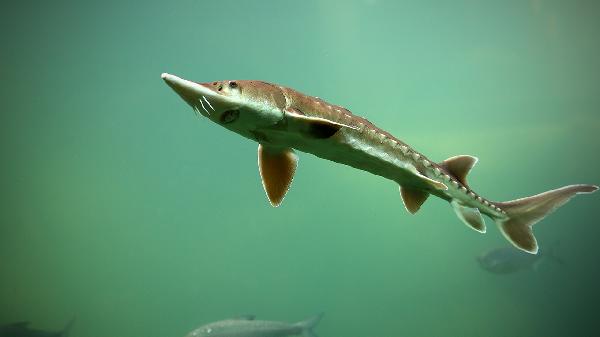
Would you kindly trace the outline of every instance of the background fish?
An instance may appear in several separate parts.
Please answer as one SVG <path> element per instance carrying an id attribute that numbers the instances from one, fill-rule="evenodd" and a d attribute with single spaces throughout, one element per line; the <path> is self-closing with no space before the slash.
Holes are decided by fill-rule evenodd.
<path id="1" fill-rule="evenodd" d="M 529 269 L 537 269 L 538 265 L 544 260 L 548 260 L 558 264 L 564 264 L 563 260 L 556 256 L 554 246 L 547 250 L 536 255 L 528 254 L 518 250 L 516 250 L 509 246 L 494 249 L 482 254 L 476 258 L 480 266 L 484 269 L 492 273 L 499 274 L 507 274 Z"/>
<path id="2" fill-rule="evenodd" d="M 291 323 L 272 321 L 255 320 L 253 316 L 247 316 L 215 322 L 204 325 L 190 332 L 186 337 L 230 337 L 234 336 L 239 337 L 280 337 L 301 335 L 307 337 L 317 337 L 313 330 L 324 315 L 321 313 L 306 320 L 296 323 Z"/>
<path id="3" fill-rule="evenodd" d="M 0 327 L 0 337 L 67 337 L 72 326 L 75 320 L 73 319 L 67 323 L 67 325 L 60 331 L 47 331 L 29 328 L 29 322 L 18 322 L 5 325 Z"/>

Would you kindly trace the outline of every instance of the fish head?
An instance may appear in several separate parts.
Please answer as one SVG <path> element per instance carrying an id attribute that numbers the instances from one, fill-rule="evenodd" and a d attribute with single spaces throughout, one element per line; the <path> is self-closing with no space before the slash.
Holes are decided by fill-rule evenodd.
<path id="1" fill-rule="evenodd" d="M 499 264 L 500 266 L 500 261 L 493 255 L 495 254 L 486 253 L 485 254 L 481 254 L 476 257 L 476 260 L 480 267 L 489 271 L 493 271 Z"/>
<path id="2" fill-rule="evenodd" d="M 475 258 L 476 261 L 481 264 L 482 263 L 484 259 L 484 255 L 477 255 Z"/>
<path id="3" fill-rule="evenodd" d="M 209 326 L 203 326 L 199 328 L 192 331 L 185 336 L 187 337 L 215 337 L 219 334 L 216 334 L 213 328 Z"/>
<path id="4" fill-rule="evenodd" d="M 479 255 L 475 258 L 480 267 L 481 267 L 485 269 L 487 269 L 487 268 L 490 263 L 489 259 L 486 258 L 486 255 Z"/>
<path id="5" fill-rule="evenodd" d="M 174 75 L 163 73 L 161 77 L 180 97 L 192 107 L 197 114 L 203 116 L 220 125 L 245 136 L 251 136 L 255 131 L 272 126 L 283 120 L 286 100 L 282 90 L 277 86 L 266 82 L 243 80 L 229 80 L 200 83 L 183 79 Z"/>
<path id="6" fill-rule="evenodd" d="M 489 272 L 496 274 L 506 274 L 514 272 L 518 270 L 518 266 L 515 265 L 511 260 L 499 255 L 500 254 L 493 254 L 497 252 L 491 252 L 493 253 L 484 254 L 476 257 L 476 259 L 481 268 Z"/>

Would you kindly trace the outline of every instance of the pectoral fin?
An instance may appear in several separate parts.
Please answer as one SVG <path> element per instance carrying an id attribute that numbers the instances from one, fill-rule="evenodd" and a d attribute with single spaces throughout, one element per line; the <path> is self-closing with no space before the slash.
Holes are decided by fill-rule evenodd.
<path id="1" fill-rule="evenodd" d="M 297 165 L 298 157 L 291 148 L 273 148 L 259 144 L 258 151 L 258 159 L 259 171 L 262 179 L 262 183 L 269 200 L 272 206 L 276 207 L 280 205 L 292 182 Z"/>
<path id="2" fill-rule="evenodd" d="M 473 208 L 467 207 L 461 204 L 454 199 L 451 204 L 458 218 L 462 221 L 468 226 L 477 231 L 481 233 L 486 233 L 486 228 L 484 220 L 482 216 L 477 208 Z"/>
<path id="3" fill-rule="evenodd" d="M 342 124 L 318 117 L 313 117 L 307 116 L 294 109 L 288 109 L 285 113 L 288 129 L 288 131 L 297 132 L 307 137 L 321 139 L 325 139 L 331 137 L 341 129 L 345 127 L 347 128 L 356 129 L 356 128 L 348 125 Z"/>
<path id="4" fill-rule="evenodd" d="M 416 168 L 412 166 L 408 168 L 415 176 L 420 184 L 427 188 L 434 190 L 441 190 L 443 191 L 448 189 L 448 187 L 443 183 L 439 181 L 430 178 L 426 176 L 419 172 Z"/>
<path id="5" fill-rule="evenodd" d="M 402 199 L 406 209 L 412 214 L 414 214 L 419 210 L 422 205 L 427 199 L 429 197 L 429 193 L 425 191 L 408 187 L 400 186 L 400 191 Z"/>

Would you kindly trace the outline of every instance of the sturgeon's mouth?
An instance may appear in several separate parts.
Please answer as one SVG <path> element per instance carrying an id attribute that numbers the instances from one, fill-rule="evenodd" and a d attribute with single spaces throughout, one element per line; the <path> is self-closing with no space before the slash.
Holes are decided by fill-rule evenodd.
<path id="1" fill-rule="evenodd" d="M 237 109 L 238 104 L 233 99 L 218 92 L 208 84 L 200 83 L 189 81 L 168 73 L 162 73 L 161 77 L 176 93 L 192 107 L 197 115 L 203 115 L 209 118 L 213 115 L 223 113 L 221 112 Z"/>

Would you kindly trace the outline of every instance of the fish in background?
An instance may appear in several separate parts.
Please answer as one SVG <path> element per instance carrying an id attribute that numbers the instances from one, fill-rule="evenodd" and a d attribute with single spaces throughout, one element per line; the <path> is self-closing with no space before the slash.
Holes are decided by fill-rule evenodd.
<path id="1" fill-rule="evenodd" d="M 60 331 L 48 331 L 36 329 L 29 328 L 29 322 L 23 321 L 0 326 L 0 337 L 67 337 L 69 333 L 74 322 L 74 318 L 66 324 L 66 326 Z"/>
<path id="2" fill-rule="evenodd" d="M 528 197 L 505 202 L 489 201 L 474 191 L 467 182 L 467 176 L 479 159 L 468 155 L 453 156 L 437 164 L 396 137 L 344 108 L 286 87 L 262 81 L 244 80 L 235 80 L 200 83 L 189 81 L 164 72 L 161 77 L 196 113 L 229 130 L 258 143 L 258 166 L 264 189 L 271 204 L 276 207 L 280 205 L 292 182 L 298 163 L 297 150 L 381 176 L 399 184 L 401 197 L 408 212 L 414 215 L 431 194 L 449 202 L 457 217 L 470 228 L 484 234 L 486 226 L 482 215 L 487 215 L 497 224 L 501 232 L 515 247 L 533 254 L 537 253 L 538 245 L 532 230 L 532 226 L 576 195 L 596 191 L 598 186 L 581 184 L 566 186 Z M 427 120 L 423 127 L 444 129 L 444 124 Z M 378 99 L 393 100 L 390 96 Z M 458 131 L 457 135 L 469 135 Z"/>
<path id="3" fill-rule="evenodd" d="M 563 266 L 565 263 L 561 258 L 556 255 L 555 245 L 550 247 L 550 248 L 535 255 L 529 254 L 516 250 L 509 246 L 494 249 L 482 254 L 476 258 L 482 269 L 495 274 L 509 274 L 525 270 L 532 270 L 536 271 L 539 265 L 546 260 Z"/>
<path id="4" fill-rule="evenodd" d="M 215 322 L 204 325 L 187 334 L 186 337 L 279 337 L 292 336 L 317 337 L 313 330 L 322 318 L 323 314 L 319 314 L 301 322 L 291 323 L 272 321 L 255 320 L 255 316 L 251 315 L 244 316 Z"/>

